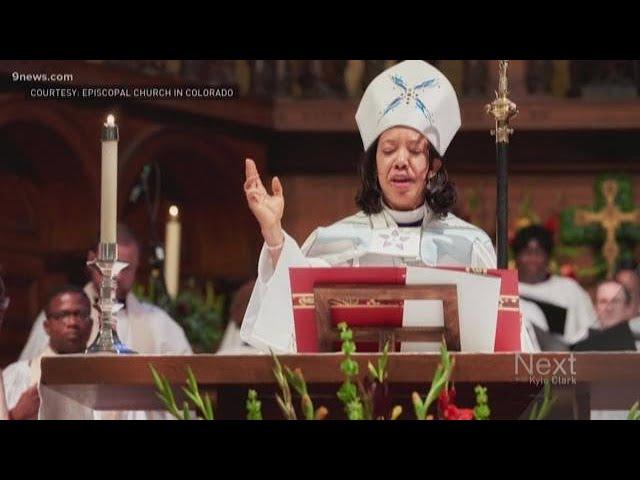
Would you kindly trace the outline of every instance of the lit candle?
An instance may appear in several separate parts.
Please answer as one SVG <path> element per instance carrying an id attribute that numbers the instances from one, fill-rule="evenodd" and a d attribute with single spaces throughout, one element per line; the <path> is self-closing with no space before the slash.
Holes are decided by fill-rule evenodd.
<path id="1" fill-rule="evenodd" d="M 179 281 L 180 254 L 181 226 L 179 219 L 179 210 L 177 206 L 173 205 L 169 209 L 169 219 L 166 225 L 165 238 L 165 251 L 166 249 L 164 271 L 167 290 L 170 297 L 175 299 L 178 293 Z"/>
<path id="2" fill-rule="evenodd" d="M 118 154 L 118 129 L 113 115 L 108 115 L 107 120 L 102 129 L 101 189 L 101 222 L 100 239 L 101 243 L 116 243 L 117 194 Z"/>

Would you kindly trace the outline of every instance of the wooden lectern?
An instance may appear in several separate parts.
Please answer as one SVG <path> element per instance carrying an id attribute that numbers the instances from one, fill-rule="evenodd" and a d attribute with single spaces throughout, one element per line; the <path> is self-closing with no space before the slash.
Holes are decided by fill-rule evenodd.
<path id="1" fill-rule="evenodd" d="M 350 326 L 356 341 L 377 342 L 380 352 L 388 340 L 391 351 L 395 351 L 396 342 L 406 341 L 421 342 L 441 342 L 443 336 L 450 351 L 461 351 L 458 309 L 457 285 L 353 285 L 335 284 L 333 285 L 321 285 L 314 288 L 314 297 L 319 348 L 324 352 L 331 351 L 334 344 L 339 341 L 340 335 L 331 318 L 331 305 L 338 299 L 363 300 L 381 302 L 399 300 L 439 300 L 443 301 L 444 327 L 400 327 Z"/>

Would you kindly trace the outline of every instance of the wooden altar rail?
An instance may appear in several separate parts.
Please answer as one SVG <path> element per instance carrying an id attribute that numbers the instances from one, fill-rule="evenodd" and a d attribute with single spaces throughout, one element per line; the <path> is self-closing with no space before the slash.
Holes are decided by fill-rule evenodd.
<path id="1" fill-rule="evenodd" d="M 69 355 L 42 359 L 42 385 L 87 407 L 101 409 L 153 409 L 159 408 L 149 367 L 150 363 L 174 385 L 185 385 L 187 365 L 191 367 L 203 391 L 215 394 L 219 418 L 242 418 L 248 388 L 257 389 L 267 410 L 277 418 L 277 411 L 268 405 L 276 391 L 272 360 L 268 355 L 240 356 L 197 355 L 193 356 L 99 356 Z M 462 405 L 473 405 L 472 387 L 480 383 L 489 387 L 490 399 L 497 418 L 518 418 L 540 390 L 540 380 L 547 378 L 573 392 L 576 418 L 588 418 L 589 409 L 628 409 L 640 396 L 640 353 L 617 353 L 555 353 L 525 354 L 503 353 L 487 354 L 453 353 L 456 363 L 453 378 L 461 391 L 468 387 Z M 439 355 L 391 353 L 388 366 L 389 379 L 394 395 L 402 400 L 408 418 L 413 418 L 408 396 L 414 390 L 425 393 L 439 361 Z M 335 402 L 335 391 L 344 378 L 338 366 L 344 357 L 340 354 L 282 355 L 280 359 L 283 365 L 302 369 L 317 406 Z M 376 362 L 377 354 L 355 354 L 361 373 L 366 371 L 367 362 Z M 330 411 L 335 412 L 340 406 L 333 405 Z"/>

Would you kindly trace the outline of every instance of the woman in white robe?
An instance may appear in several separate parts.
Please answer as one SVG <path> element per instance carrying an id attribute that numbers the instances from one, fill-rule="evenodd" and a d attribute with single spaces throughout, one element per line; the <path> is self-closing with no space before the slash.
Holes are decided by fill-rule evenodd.
<path id="1" fill-rule="evenodd" d="M 246 181 L 244 187 L 249 207 L 259 223 L 264 240 L 258 267 L 258 277 L 241 328 L 241 339 L 259 349 L 286 352 L 296 352 L 288 268 L 298 266 L 389 266 L 398 265 L 436 266 L 440 265 L 496 268 L 496 257 L 492 242 L 485 232 L 450 213 L 456 194 L 441 160 L 461 124 L 459 105 L 454 89 L 441 72 L 423 61 L 404 61 L 386 70 L 372 81 L 362 98 L 356 117 L 365 152 L 360 168 L 361 185 L 356 201 L 361 211 L 326 228 L 317 228 L 301 246 L 283 230 L 281 223 L 284 207 L 283 188 L 277 176 L 272 179 L 272 194 L 268 193 L 252 160 L 246 159 Z M 380 241 L 386 235 L 394 235 L 403 241 L 402 245 Z"/>

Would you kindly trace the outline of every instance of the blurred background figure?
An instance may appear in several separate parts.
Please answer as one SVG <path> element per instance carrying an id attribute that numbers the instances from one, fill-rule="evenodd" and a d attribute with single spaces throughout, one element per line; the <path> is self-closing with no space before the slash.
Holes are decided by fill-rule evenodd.
<path id="1" fill-rule="evenodd" d="M 632 313 L 631 310 L 632 305 L 630 293 L 625 286 L 616 281 L 605 281 L 599 284 L 596 293 L 596 301 L 595 303 L 597 316 L 600 329 L 607 329 L 620 323 L 628 321 Z"/>
<path id="2" fill-rule="evenodd" d="M 229 310 L 229 320 L 223 339 L 219 348 L 217 354 L 227 355 L 238 354 L 260 354 L 261 352 L 243 341 L 240 337 L 240 328 L 255 284 L 255 280 L 250 280 L 243 284 L 234 294 L 232 298 Z"/>
<path id="3" fill-rule="evenodd" d="M 630 311 L 629 326 L 634 336 L 636 344 L 636 349 L 640 351 L 640 275 L 637 263 L 633 261 L 626 261 L 619 264 L 615 277 L 616 281 L 625 286 L 630 296 Z"/>

